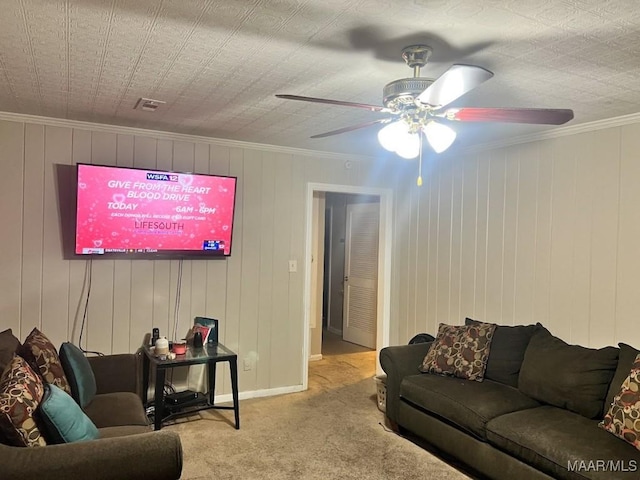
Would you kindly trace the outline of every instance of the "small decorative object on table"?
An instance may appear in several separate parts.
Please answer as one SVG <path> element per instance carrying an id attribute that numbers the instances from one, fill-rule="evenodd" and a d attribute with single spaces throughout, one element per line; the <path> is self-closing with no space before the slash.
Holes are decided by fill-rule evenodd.
<path id="1" fill-rule="evenodd" d="M 187 347 L 186 346 L 186 342 L 184 341 L 177 341 L 173 343 L 172 351 L 177 355 L 184 355 L 186 352 Z"/>
<path id="2" fill-rule="evenodd" d="M 157 356 L 165 355 L 166 356 L 169 352 L 169 343 L 166 337 L 162 337 L 156 340 L 154 354 Z"/>

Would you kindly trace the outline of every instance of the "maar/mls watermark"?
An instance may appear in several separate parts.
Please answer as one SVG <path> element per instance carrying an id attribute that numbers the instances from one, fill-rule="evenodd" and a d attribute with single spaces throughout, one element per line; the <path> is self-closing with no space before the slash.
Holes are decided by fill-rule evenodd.
<path id="1" fill-rule="evenodd" d="M 638 465 L 636 460 L 611 460 L 597 459 L 595 460 L 583 460 L 567 461 L 567 467 L 568 471 L 579 472 L 634 472 L 638 471 Z"/>

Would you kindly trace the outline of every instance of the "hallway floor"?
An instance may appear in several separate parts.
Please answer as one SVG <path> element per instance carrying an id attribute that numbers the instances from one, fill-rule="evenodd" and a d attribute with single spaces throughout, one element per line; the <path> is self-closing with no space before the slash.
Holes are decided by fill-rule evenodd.
<path id="1" fill-rule="evenodd" d="M 323 330 L 322 360 L 309 362 L 309 389 L 327 390 L 353 384 L 370 377 L 373 387 L 374 383 L 373 378 L 376 372 L 376 351 L 357 345 L 342 340 L 341 336 Z"/>
<path id="2" fill-rule="evenodd" d="M 334 355 L 358 353 L 369 352 L 376 351 L 353 343 L 342 340 L 342 336 L 331 332 L 325 329 L 323 330 L 322 345 L 322 355 Z"/>

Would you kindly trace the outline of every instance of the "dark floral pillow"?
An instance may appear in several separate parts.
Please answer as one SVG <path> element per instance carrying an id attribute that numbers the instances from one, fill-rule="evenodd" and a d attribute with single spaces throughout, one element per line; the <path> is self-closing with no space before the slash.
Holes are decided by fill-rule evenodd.
<path id="1" fill-rule="evenodd" d="M 56 349 L 47 337 L 35 327 L 25 340 L 19 351 L 20 356 L 24 358 L 35 371 L 39 373 L 45 382 L 55 385 L 67 393 L 71 394 L 70 386 L 66 377 Z"/>
<path id="2" fill-rule="evenodd" d="M 632 445 L 640 451 L 640 354 L 637 354 L 629 375 L 623 383 L 620 391 L 615 397 L 608 411 L 598 426 L 618 437 Z"/>
<path id="3" fill-rule="evenodd" d="M 425 373 L 432 373 L 450 375 L 469 380 L 482 381 L 485 373 L 492 339 L 496 328 L 496 324 L 480 323 L 480 324 L 456 326 L 440 324 L 436 338 L 432 344 L 419 369 Z"/>
<path id="4" fill-rule="evenodd" d="M 36 374 L 22 357 L 15 355 L 0 378 L 0 429 L 5 439 L 13 446 L 25 447 L 44 446 L 46 442 L 34 420 L 34 413 L 42 400 L 44 392 L 44 385 L 38 374 Z"/>

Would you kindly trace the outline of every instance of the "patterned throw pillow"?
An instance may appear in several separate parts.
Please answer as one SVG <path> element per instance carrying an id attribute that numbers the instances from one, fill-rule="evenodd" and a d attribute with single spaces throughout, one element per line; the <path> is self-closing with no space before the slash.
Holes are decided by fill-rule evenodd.
<path id="1" fill-rule="evenodd" d="M 482 323 L 471 325 L 456 326 L 440 324 L 436 338 L 432 344 L 419 369 L 425 373 L 432 373 L 450 375 L 469 380 L 483 381 L 490 350 L 491 343 L 496 328 L 495 324 Z"/>
<path id="2" fill-rule="evenodd" d="M 69 394 L 72 393 L 57 352 L 54 346 L 46 336 L 35 327 L 28 336 L 19 351 L 20 356 L 22 356 L 37 373 L 38 371 L 45 382 L 53 384 L 57 386 Z"/>
<path id="3" fill-rule="evenodd" d="M 640 451 L 640 354 L 637 354 L 629 375 L 623 383 L 620 392 L 615 396 L 610 408 L 598 426 L 602 428 L 632 445 Z"/>
<path id="4" fill-rule="evenodd" d="M 15 355 L 0 379 L 0 429 L 3 435 L 11 445 L 23 447 L 44 446 L 46 442 L 34 420 L 34 414 L 43 397 L 44 387 L 41 379 L 30 367 L 22 357 Z"/>

